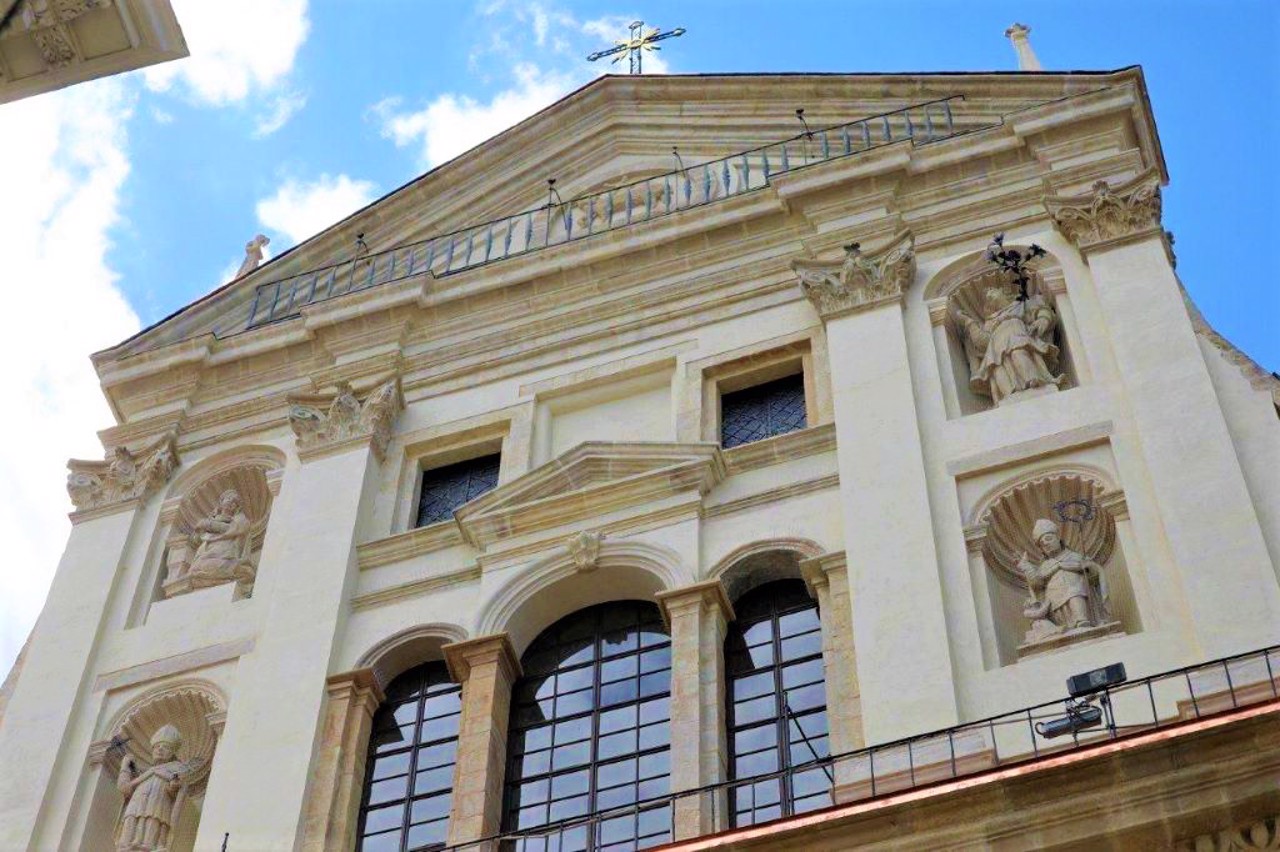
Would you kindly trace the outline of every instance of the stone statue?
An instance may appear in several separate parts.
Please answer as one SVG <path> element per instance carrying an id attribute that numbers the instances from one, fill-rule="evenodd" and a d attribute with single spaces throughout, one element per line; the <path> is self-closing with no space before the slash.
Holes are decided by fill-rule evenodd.
<path id="1" fill-rule="evenodd" d="M 228 489 L 221 494 L 217 505 L 210 515 L 196 523 L 195 536 L 196 551 L 186 575 L 192 588 L 202 588 L 232 581 L 251 582 L 254 576 L 254 567 L 249 558 L 251 550 L 251 521 L 243 511 L 242 498 L 235 489 Z"/>
<path id="2" fill-rule="evenodd" d="M 1043 557 L 1038 563 L 1030 559 L 1027 553 L 1023 552 L 1017 566 L 1026 580 L 1031 596 L 1026 602 L 1023 614 L 1032 622 L 1025 641 L 1032 643 L 1070 631 L 1100 626 L 1110 621 L 1102 584 L 1104 579 L 1101 566 L 1082 554 L 1063 545 L 1058 524 L 1046 519 L 1035 521 L 1032 536 Z"/>
<path id="3" fill-rule="evenodd" d="M 271 242 L 265 235 L 257 234 L 245 247 L 245 257 L 234 277 L 238 278 L 257 268 L 264 258 L 264 248 Z"/>
<path id="4" fill-rule="evenodd" d="M 1030 391 L 1041 389 L 1057 390 L 1063 380 L 1063 375 L 1054 375 L 1060 350 L 1051 342 L 1057 318 L 1053 309 L 1040 295 L 1030 295 L 1025 301 L 1017 299 L 1010 288 L 990 284 L 982 291 L 982 317 L 976 317 L 957 303 L 953 303 L 953 317 L 969 360 L 971 376 L 970 387 L 974 392 L 991 398 L 996 405 Z"/>
<path id="5" fill-rule="evenodd" d="M 175 825 L 178 821 L 187 793 L 187 779 L 196 767 L 176 759 L 177 750 L 181 744 L 181 735 L 173 725 L 165 724 L 151 737 L 152 765 L 140 774 L 132 758 L 127 756 L 123 761 L 117 779 L 117 787 L 127 799 L 117 829 L 116 852 L 167 852 Z"/>

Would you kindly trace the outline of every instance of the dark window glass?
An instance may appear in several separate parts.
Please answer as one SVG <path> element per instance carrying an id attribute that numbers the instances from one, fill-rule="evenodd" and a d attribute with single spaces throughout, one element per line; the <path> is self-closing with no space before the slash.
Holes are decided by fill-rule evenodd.
<path id="1" fill-rule="evenodd" d="M 665 800 L 646 807 L 643 802 L 669 793 L 670 644 L 658 608 L 650 603 L 627 601 L 594 606 L 569 616 L 547 629 L 528 647 L 521 661 L 525 674 L 513 690 L 503 831 L 512 832 L 568 821 L 565 825 L 504 844 L 504 850 L 637 850 L 671 841 L 671 811 Z M 572 820 L 607 810 L 606 816 L 589 824 Z"/>
<path id="2" fill-rule="evenodd" d="M 736 619 L 730 626 L 726 640 L 728 718 L 731 778 L 742 779 L 808 765 L 792 773 L 738 785 L 731 792 L 732 817 L 734 826 L 750 825 L 831 805 L 830 765 L 821 762 L 829 756 L 824 673 L 818 608 L 800 580 L 771 582 L 751 591 L 735 603 Z"/>
<path id="3" fill-rule="evenodd" d="M 443 662 L 432 662 L 410 670 L 397 677 L 386 689 L 387 699 L 374 716 L 360 817 L 358 849 L 362 852 L 402 852 L 443 848 L 447 836 L 460 710 L 460 686 L 451 681 Z"/>
<path id="4" fill-rule="evenodd" d="M 500 453 L 423 471 L 418 508 L 417 526 L 423 526 L 451 518 L 454 510 L 475 498 L 491 490 L 497 485 L 500 460 Z"/>
<path id="5" fill-rule="evenodd" d="M 807 428 L 803 374 L 796 374 L 737 391 L 721 394 L 721 443 L 724 449 Z"/>

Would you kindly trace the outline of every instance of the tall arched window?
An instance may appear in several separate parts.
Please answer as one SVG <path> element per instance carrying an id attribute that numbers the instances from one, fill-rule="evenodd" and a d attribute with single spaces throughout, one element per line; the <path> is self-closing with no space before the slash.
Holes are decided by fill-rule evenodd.
<path id="1" fill-rule="evenodd" d="M 731 777 L 739 780 L 773 772 L 783 774 L 732 788 L 733 825 L 744 826 L 831 805 L 831 767 L 822 761 L 829 756 L 824 669 L 818 608 L 801 580 L 780 580 L 755 588 L 735 602 L 736 620 L 730 625 L 726 641 L 727 690 Z M 786 771 L 807 764 L 813 766 Z"/>
<path id="2" fill-rule="evenodd" d="M 432 662 L 410 669 L 393 680 L 386 690 L 386 700 L 375 715 L 370 742 L 359 828 L 361 852 L 402 852 L 442 848 L 446 841 L 459 727 L 460 686 L 452 681 L 443 662 Z"/>
<path id="3" fill-rule="evenodd" d="M 594 606 L 565 617 L 539 635 L 522 656 L 523 677 L 516 685 L 512 705 L 504 830 L 510 832 L 548 826 L 594 813 L 622 809 L 589 825 L 579 824 L 551 830 L 545 840 L 533 835 L 512 847 L 521 850 L 622 850 L 652 847 L 671 840 L 671 814 L 668 802 L 633 809 L 631 805 L 669 794 L 669 748 L 670 642 L 656 604 L 626 600 Z"/>

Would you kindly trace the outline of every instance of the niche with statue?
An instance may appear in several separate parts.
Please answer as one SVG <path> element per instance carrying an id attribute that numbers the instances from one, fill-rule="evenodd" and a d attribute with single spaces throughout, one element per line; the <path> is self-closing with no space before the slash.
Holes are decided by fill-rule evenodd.
<path id="1" fill-rule="evenodd" d="M 994 628 L 1002 662 L 1007 663 L 1119 634 L 1136 632 L 1140 628 L 1127 569 L 1117 533 L 1117 514 L 1123 513 L 1123 495 L 1106 489 L 1102 482 L 1083 474 L 1067 473 L 1039 477 L 1013 485 L 995 498 L 979 517 L 977 528 L 971 531 L 970 544 L 985 565 Z"/>

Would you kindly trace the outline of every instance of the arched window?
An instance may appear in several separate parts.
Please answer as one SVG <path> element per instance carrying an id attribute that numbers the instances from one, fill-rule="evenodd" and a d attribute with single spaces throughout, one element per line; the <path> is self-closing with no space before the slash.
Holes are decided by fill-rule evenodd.
<path id="1" fill-rule="evenodd" d="M 670 642 L 656 604 L 626 600 L 594 606 L 565 617 L 539 635 L 522 656 L 523 677 L 516 685 L 512 705 L 504 830 L 512 832 L 552 825 L 601 811 L 618 811 L 589 825 L 573 824 L 522 840 L 512 848 L 523 850 L 622 850 L 652 847 L 671 840 L 671 806 L 665 801 L 648 807 L 632 805 L 669 794 L 669 748 Z"/>
<path id="2" fill-rule="evenodd" d="M 775 772 L 775 776 L 732 788 L 733 825 L 744 826 L 831 805 L 831 767 L 822 761 L 829 756 L 824 669 L 818 608 L 801 580 L 779 580 L 754 588 L 735 602 L 736 620 L 730 625 L 726 639 L 727 691 L 731 778 L 744 779 Z"/>
<path id="3" fill-rule="evenodd" d="M 431 662 L 406 671 L 391 682 L 386 691 L 386 700 L 375 715 L 369 747 L 359 829 L 361 852 L 397 852 L 442 848 L 446 842 L 459 728 L 460 686 L 452 681 L 443 662 Z"/>

